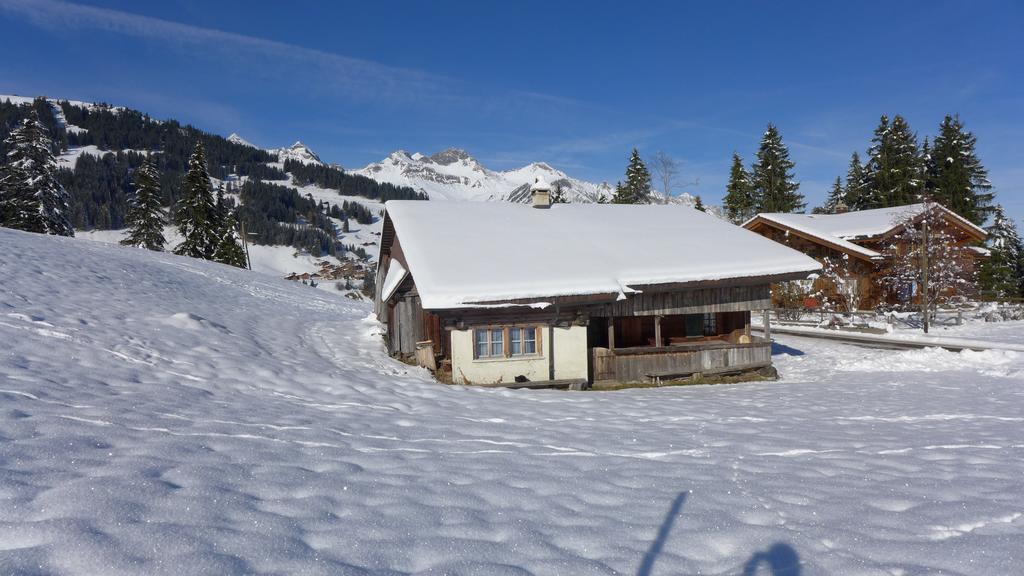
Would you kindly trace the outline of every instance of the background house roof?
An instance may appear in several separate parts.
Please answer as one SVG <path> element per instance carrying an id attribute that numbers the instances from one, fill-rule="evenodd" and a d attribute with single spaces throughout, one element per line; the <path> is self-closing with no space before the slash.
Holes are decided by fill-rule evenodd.
<path id="1" fill-rule="evenodd" d="M 624 296 L 645 285 L 694 283 L 706 281 L 788 275 L 798 278 L 821 268 L 819 264 L 808 256 L 700 211 L 683 206 L 558 204 L 542 211 L 527 205 L 500 203 L 393 201 L 386 203 L 386 215 L 400 240 L 410 274 L 414 277 L 424 309 L 462 308 L 476 304 L 601 294 Z"/>
<path id="2" fill-rule="evenodd" d="M 746 227 L 760 219 L 775 223 L 832 243 L 850 252 L 857 253 L 870 258 L 882 257 L 879 253 L 853 243 L 852 240 L 874 238 L 887 234 L 908 218 L 920 216 L 926 210 L 923 203 L 908 205 L 835 214 L 761 213 L 742 225 Z M 947 216 L 982 237 L 986 234 L 984 230 L 939 204 L 932 204 L 933 209 L 945 212 Z"/>

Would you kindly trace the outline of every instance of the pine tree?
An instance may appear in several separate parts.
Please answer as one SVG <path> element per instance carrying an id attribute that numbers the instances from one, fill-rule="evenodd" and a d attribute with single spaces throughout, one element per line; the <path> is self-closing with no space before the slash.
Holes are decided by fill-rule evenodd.
<path id="1" fill-rule="evenodd" d="M 995 194 L 991 192 L 992 186 L 988 179 L 987 171 L 981 163 L 975 151 L 976 137 L 971 133 L 965 130 L 958 116 L 946 115 L 940 126 L 939 133 L 933 144 L 934 172 L 931 179 L 935 199 L 951 210 L 978 225 L 982 224 L 994 210 L 991 205 Z"/>
<path id="2" fill-rule="evenodd" d="M 565 195 L 564 191 L 564 187 L 561 182 L 557 182 L 553 185 L 553 189 L 551 197 L 551 204 L 569 203 L 569 202 Z"/>
<path id="3" fill-rule="evenodd" d="M 781 212 L 785 213 L 802 212 L 806 206 L 803 195 L 798 192 L 799 184 L 793 180 L 792 169 L 796 166 L 789 158 L 789 153 L 776 127 L 769 123 L 762 139 L 752 171 L 753 193 L 758 212 Z"/>
<path id="4" fill-rule="evenodd" d="M 160 183 L 160 175 L 157 169 L 155 159 L 149 157 L 135 174 L 135 194 L 130 198 L 127 216 L 128 229 L 126 237 L 120 243 L 156 251 L 163 251 L 166 241 L 163 234 L 163 228 L 166 221 L 161 204 L 162 194 Z"/>
<path id="5" fill-rule="evenodd" d="M 625 173 L 626 179 L 625 184 L 619 183 L 616 187 L 615 195 L 611 202 L 619 204 L 644 204 L 650 202 L 651 188 L 651 176 L 640 156 L 638 150 L 634 147 Z"/>
<path id="6" fill-rule="evenodd" d="M 847 209 L 853 209 L 854 206 L 858 205 L 864 179 L 864 168 L 860 159 L 859 153 L 855 151 L 852 155 L 846 177 L 846 183 L 843 195 L 843 203 Z"/>
<path id="7" fill-rule="evenodd" d="M 222 218 L 221 225 L 218 235 L 218 242 L 211 259 L 217 262 L 234 266 L 241 268 L 247 268 L 247 260 L 243 248 L 239 242 L 235 230 L 236 221 L 234 215 L 229 212 Z"/>
<path id="8" fill-rule="evenodd" d="M 856 204 L 851 209 L 860 210 L 907 205 L 918 202 L 923 191 L 922 170 L 922 159 L 919 153 L 916 137 L 902 116 L 896 115 L 890 124 L 888 117 L 883 115 L 873 137 L 868 160 L 861 183 L 861 189 L 855 198 Z"/>
<path id="9" fill-rule="evenodd" d="M 845 190 L 841 182 L 841 178 L 837 176 L 830 191 L 825 203 L 822 208 L 821 213 L 830 214 L 835 214 L 839 211 L 841 207 L 845 207 Z"/>
<path id="10" fill-rule="evenodd" d="M 753 216 L 756 212 L 756 208 L 750 175 L 744 167 L 740 156 L 734 152 L 732 164 L 724 202 L 726 214 L 730 221 L 739 224 Z"/>
<path id="11" fill-rule="evenodd" d="M 1001 205 L 996 205 L 993 210 L 992 224 L 987 228 L 988 235 L 987 242 L 991 254 L 982 264 L 979 271 L 979 283 L 984 291 L 1000 298 L 1016 297 L 1021 295 L 1024 290 L 1024 245 L 1013 221 L 1005 216 Z"/>
<path id="12" fill-rule="evenodd" d="M 706 208 L 702 201 L 701 197 L 699 195 L 695 197 L 695 201 L 694 208 L 699 211 L 706 212 Z"/>
<path id="13" fill-rule="evenodd" d="M 218 218 L 216 205 L 201 142 L 197 142 L 193 153 L 189 161 L 189 168 L 182 185 L 182 197 L 175 209 L 175 222 L 184 241 L 173 251 L 177 254 L 206 259 L 211 259 L 221 240 L 216 222 Z"/>
<path id="14" fill-rule="evenodd" d="M 73 237 L 74 231 L 70 219 L 69 195 L 56 178 L 56 162 L 51 148 L 52 143 L 36 112 L 33 108 L 20 126 L 11 132 L 4 144 L 8 149 L 6 165 L 0 177 L 0 216 L 2 225 L 27 231 Z"/>

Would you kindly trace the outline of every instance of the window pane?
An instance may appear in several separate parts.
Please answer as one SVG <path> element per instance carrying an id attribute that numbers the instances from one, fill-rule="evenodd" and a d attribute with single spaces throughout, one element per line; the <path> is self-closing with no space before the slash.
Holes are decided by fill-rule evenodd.
<path id="1" fill-rule="evenodd" d="M 521 335 L 522 329 L 518 328 L 512 328 L 509 330 L 510 350 L 510 355 L 522 355 L 521 340 Z"/>
<path id="2" fill-rule="evenodd" d="M 523 346 L 524 350 L 524 354 L 536 354 L 536 328 L 523 329 L 524 342 Z"/>
<path id="3" fill-rule="evenodd" d="M 703 314 L 689 314 L 685 316 L 685 328 L 687 337 L 699 337 L 703 335 L 703 323 L 704 319 Z"/>
<path id="4" fill-rule="evenodd" d="M 503 344 L 503 329 L 491 329 L 491 356 L 499 357 L 504 355 Z"/>
<path id="5" fill-rule="evenodd" d="M 488 330 L 474 330 L 475 346 L 476 358 L 483 358 L 488 356 L 489 345 L 488 340 Z"/>

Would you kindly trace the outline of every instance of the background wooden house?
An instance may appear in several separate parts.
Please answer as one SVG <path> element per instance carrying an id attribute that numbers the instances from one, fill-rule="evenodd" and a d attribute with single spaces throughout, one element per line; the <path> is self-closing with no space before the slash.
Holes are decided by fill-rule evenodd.
<path id="1" fill-rule="evenodd" d="M 820 267 L 813 259 L 699 211 L 682 206 L 549 204 L 543 189 L 536 192 L 534 205 L 500 203 L 391 201 L 386 206 L 377 276 L 376 312 L 387 328 L 387 344 L 391 353 L 451 371 L 452 380 L 459 383 L 492 384 L 563 381 L 641 381 L 686 374 L 753 369 L 770 365 L 770 342 L 750 334 L 750 312 L 769 307 L 771 282 L 807 277 Z"/>
<path id="2" fill-rule="evenodd" d="M 899 298 L 894 288 L 883 281 L 891 263 L 885 255 L 887 248 L 899 242 L 898 233 L 903 223 L 910 222 L 917 227 L 925 215 L 925 203 L 904 206 L 831 214 L 761 213 L 744 223 L 743 227 L 808 255 L 821 262 L 830 257 L 846 257 L 850 271 L 858 278 L 857 287 L 860 293 L 860 308 L 870 309 L 882 304 L 894 304 Z M 986 251 L 978 247 L 986 239 L 986 231 L 937 203 L 931 203 L 929 209 L 933 211 L 932 221 L 939 222 L 955 244 L 977 248 L 966 252 L 972 261 L 964 263 L 968 270 L 977 266 L 976 260 L 984 257 Z M 829 290 L 828 286 L 816 285 L 816 290 Z M 907 248 L 895 246 L 895 251 Z"/>

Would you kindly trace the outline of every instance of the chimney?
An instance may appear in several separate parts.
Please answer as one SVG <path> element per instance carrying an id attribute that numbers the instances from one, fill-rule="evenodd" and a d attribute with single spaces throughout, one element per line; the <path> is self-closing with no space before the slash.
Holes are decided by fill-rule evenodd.
<path id="1" fill-rule="evenodd" d="M 545 209 L 550 208 L 551 204 L 550 187 L 542 178 L 538 177 L 535 182 L 531 187 L 532 206 L 535 208 L 541 208 Z"/>
<path id="2" fill-rule="evenodd" d="M 840 201 L 835 206 L 833 214 L 841 214 L 849 212 L 849 208 L 844 202 Z"/>

